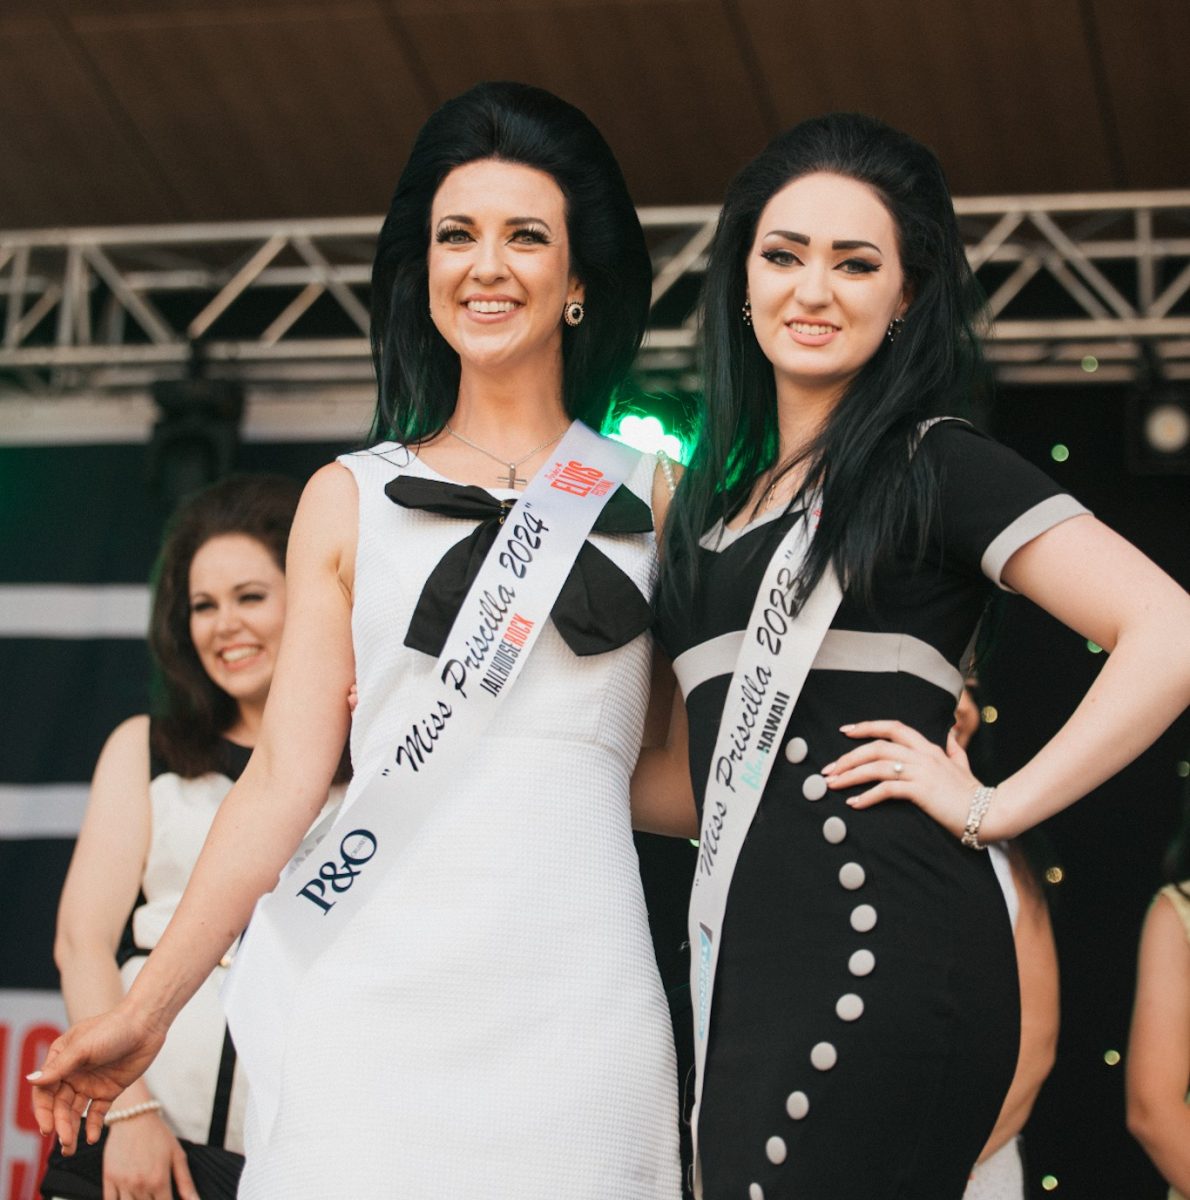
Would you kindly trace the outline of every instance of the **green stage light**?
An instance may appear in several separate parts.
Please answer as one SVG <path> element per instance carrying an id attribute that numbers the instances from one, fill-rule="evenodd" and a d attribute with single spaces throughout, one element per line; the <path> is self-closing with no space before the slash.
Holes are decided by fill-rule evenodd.
<path id="1" fill-rule="evenodd" d="M 674 434 L 667 432 L 659 419 L 654 416 L 630 414 L 620 419 L 609 436 L 645 453 L 663 451 L 672 459 L 684 464 L 689 460 L 690 447 Z"/>

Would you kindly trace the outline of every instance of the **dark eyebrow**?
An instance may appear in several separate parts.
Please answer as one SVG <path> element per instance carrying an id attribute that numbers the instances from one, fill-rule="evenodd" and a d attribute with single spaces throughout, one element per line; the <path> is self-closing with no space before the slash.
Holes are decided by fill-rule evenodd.
<path id="1" fill-rule="evenodd" d="M 880 248 L 874 244 L 863 240 L 837 240 L 832 243 L 832 249 L 843 251 L 868 248 L 882 254 Z M 776 229 L 770 231 L 764 236 L 776 236 L 806 246 L 810 245 L 810 238 L 806 235 L 791 231 Z"/>
<path id="2" fill-rule="evenodd" d="M 542 226 L 545 230 L 552 232 L 548 223 L 541 218 L 529 216 L 518 216 L 507 219 L 504 223 L 506 227 L 522 227 L 528 225 Z M 449 214 L 440 218 L 438 225 L 449 222 L 472 227 L 475 223 L 474 218 L 461 214 Z"/>

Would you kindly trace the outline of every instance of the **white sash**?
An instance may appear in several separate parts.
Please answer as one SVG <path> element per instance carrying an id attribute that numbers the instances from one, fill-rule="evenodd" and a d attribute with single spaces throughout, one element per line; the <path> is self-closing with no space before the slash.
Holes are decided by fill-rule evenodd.
<path id="1" fill-rule="evenodd" d="M 811 515 L 797 521 L 782 540 L 765 571 L 734 668 L 716 740 L 705 793 L 698 859 L 689 911 L 689 931 L 696 1070 L 692 1124 L 695 1196 L 702 1200 L 702 1185 L 698 1151 L 698 1129 L 715 977 L 725 908 L 735 866 L 781 745 L 783 734 L 815 657 L 841 601 L 843 595 L 833 566 L 829 566 L 796 617 L 790 615 L 792 590 L 816 528 L 817 500 L 806 505 Z"/>
<path id="2" fill-rule="evenodd" d="M 573 422 L 551 460 L 537 472 L 502 525 L 454 621 L 433 675 L 411 711 L 413 719 L 397 733 L 393 755 L 358 795 L 335 815 L 331 828 L 311 851 L 299 852 L 272 893 L 262 896 L 223 990 L 223 1003 L 251 1088 L 252 1102 L 262 1135 L 267 1141 L 276 1115 L 288 1014 L 306 973 L 401 860 L 432 811 L 448 801 L 450 768 L 472 745 L 519 674 L 592 526 L 613 492 L 630 474 L 640 454 Z"/>

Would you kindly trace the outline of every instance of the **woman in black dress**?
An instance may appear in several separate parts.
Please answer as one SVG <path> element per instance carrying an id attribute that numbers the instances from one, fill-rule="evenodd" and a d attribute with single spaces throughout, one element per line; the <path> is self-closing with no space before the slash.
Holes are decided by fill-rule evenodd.
<path id="1" fill-rule="evenodd" d="M 697 906 L 704 875 L 722 875 L 733 806 L 705 814 L 692 929 L 696 1034 L 707 1042 L 697 1125 L 702 1194 L 710 1200 L 957 1200 L 995 1119 L 1018 1053 L 1018 996 L 1011 929 L 1003 897 L 982 842 L 1012 836 L 1082 796 L 1134 757 L 1175 717 L 1190 697 L 1190 601 L 1172 581 L 1035 469 L 960 421 L 930 419 L 963 414 L 978 379 L 977 297 L 941 168 L 924 146 L 870 118 L 838 114 L 804 123 L 774 141 L 730 186 L 711 255 L 706 282 L 704 436 L 676 496 L 667 532 L 659 630 L 682 690 L 667 748 L 645 754 L 634 786 L 681 801 L 680 767 L 688 761 L 700 815 L 709 794 L 734 804 L 761 760 L 773 765 L 740 846 L 720 924 L 702 925 Z M 993 793 L 972 776 L 962 751 L 948 739 L 963 678 L 960 668 L 993 584 L 1020 592 L 1113 653 L 1081 706 L 1049 745 Z M 842 600 L 816 650 L 803 689 L 783 713 L 755 677 L 731 679 L 742 644 L 764 641 L 749 615 L 776 548 L 795 527 L 817 528 L 806 555 L 769 596 L 777 624 L 802 629 L 828 580 L 841 580 Z"/>

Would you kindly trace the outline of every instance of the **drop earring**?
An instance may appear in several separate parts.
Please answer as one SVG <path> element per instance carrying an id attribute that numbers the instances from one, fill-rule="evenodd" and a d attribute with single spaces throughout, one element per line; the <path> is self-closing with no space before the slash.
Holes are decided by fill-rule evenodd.
<path id="1" fill-rule="evenodd" d="M 752 312 L 750 298 L 746 298 L 741 310 L 743 322 L 747 326 L 751 327 L 753 323 Z"/>
<path id="2" fill-rule="evenodd" d="M 901 332 L 905 323 L 903 317 L 894 317 L 891 321 L 887 329 L 886 334 L 887 340 L 891 343 L 895 341 Z"/>

